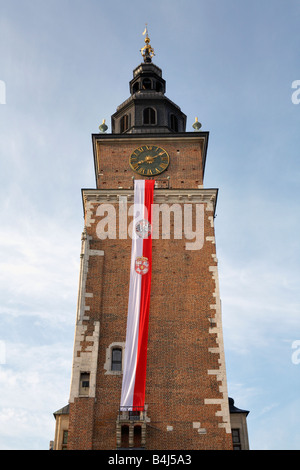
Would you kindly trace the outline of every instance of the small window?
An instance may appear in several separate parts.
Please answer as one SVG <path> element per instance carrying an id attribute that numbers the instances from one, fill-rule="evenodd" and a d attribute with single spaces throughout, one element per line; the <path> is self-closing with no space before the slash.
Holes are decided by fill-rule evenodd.
<path id="1" fill-rule="evenodd" d="M 90 380 L 90 373 L 86 372 L 80 374 L 80 387 L 79 394 L 82 395 L 87 395 L 89 394 Z"/>
<path id="2" fill-rule="evenodd" d="M 142 85 L 143 89 L 148 90 L 152 88 L 152 84 L 150 79 L 149 78 L 145 78 L 142 83 Z"/>
<path id="3" fill-rule="evenodd" d="M 178 132 L 178 119 L 173 113 L 170 117 L 170 125 L 172 130 L 176 132 Z"/>
<path id="4" fill-rule="evenodd" d="M 145 108 L 143 114 L 143 120 L 144 124 L 155 124 L 156 122 L 156 114 L 154 109 L 152 108 Z"/>
<path id="5" fill-rule="evenodd" d="M 158 92 L 162 92 L 162 84 L 161 83 L 157 81 L 156 84 L 156 91 Z"/>
<path id="6" fill-rule="evenodd" d="M 104 364 L 105 374 L 108 375 L 121 375 L 122 373 L 122 364 L 123 352 L 125 349 L 125 342 L 112 342 L 106 349 L 106 360 Z"/>
<path id="7" fill-rule="evenodd" d="M 111 370 L 114 371 L 121 371 L 122 369 L 122 349 L 120 348 L 114 348 L 112 351 L 112 355 Z"/>
<path id="8" fill-rule="evenodd" d="M 123 116 L 120 121 L 120 133 L 122 133 L 126 131 L 129 127 L 129 117 L 127 114 Z"/>
<path id="9" fill-rule="evenodd" d="M 134 94 L 135 93 L 138 91 L 139 91 L 139 83 L 138 82 L 134 84 L 132 89 Z"/>
<path id="10" fill-rule="evenodd" d="M 63 444 L 65 444 L 66 446 L 68 439 L 68 432 L 69 431 L 65 430 L 63 432 Z"/>
<path id="11" fill-rule="evenodd" d="M 241 450 L 240 429 L 232 429 L 232 436 L 233 446 L 233 450 Z"/>
<path id="12" fill-rule="evenodd" d="M 68 435 L 68 431 L 67 430 L 63 430 L 63 436 L 61 450 L 67 450 Z"/>

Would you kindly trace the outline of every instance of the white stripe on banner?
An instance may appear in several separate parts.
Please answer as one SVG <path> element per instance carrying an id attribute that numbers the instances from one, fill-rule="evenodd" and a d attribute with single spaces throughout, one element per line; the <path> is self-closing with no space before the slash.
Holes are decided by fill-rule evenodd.
<path id="1" fill-rule="evenodd" d="M 145 238 L 137 233 L 136 228 L 136 224 L 141 221 L 151 224 L 152 220 L 152 209 L 154 180 L 136 180 L 134 194 L 134 209 L 132 229 L 132 244 L 128 309 L 126 339 L 123 377 L 120 410 L 142 409 L 144 404 L 148 329 L 148 323 L 150 299 L 152 248 L 152 241 L 151 234 Z"/>

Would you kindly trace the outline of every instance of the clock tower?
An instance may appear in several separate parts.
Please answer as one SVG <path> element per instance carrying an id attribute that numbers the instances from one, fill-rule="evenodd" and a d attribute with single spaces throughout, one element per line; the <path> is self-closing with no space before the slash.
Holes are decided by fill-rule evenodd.
<path id="1" fill-rule="evenodd" d="M 203 187 L 209 133 L 201 130 L 197 118 L 192 132 L 186 132 L 186 116 L 176 104 L 166 97 L 166 85 L 161 69 L 152 62 L 154 52 L 146 29 L 145 45 L 141 51 L 144 61 L 134 70 L 130 86 L 130 97 L 119 106 L 111 118 L 111 133 L 107 133 L 105 122 L 99 127 L 100 133 L 92 135 L 96 188 L 82 190 L 84 222 L 73 362 L 69 404 L 57 413 L 65 416 L 65 447 L 69 449 L 109 449 L 140 448 L 152 450 L 185 449 L 232 449 L 232 442 L 227 389 L 214 224 L 214 219 L 218 190 Z"/>

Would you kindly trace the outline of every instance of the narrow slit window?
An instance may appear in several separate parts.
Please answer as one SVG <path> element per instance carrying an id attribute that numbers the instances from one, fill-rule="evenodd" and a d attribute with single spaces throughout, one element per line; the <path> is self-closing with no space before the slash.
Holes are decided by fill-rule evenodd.
<path id="1" fill-rule="evenodd" d="M 178 132 L 178 119 L 173 113 L 170 117 L 170 119 L 171 129 L 176 132 Z"/>

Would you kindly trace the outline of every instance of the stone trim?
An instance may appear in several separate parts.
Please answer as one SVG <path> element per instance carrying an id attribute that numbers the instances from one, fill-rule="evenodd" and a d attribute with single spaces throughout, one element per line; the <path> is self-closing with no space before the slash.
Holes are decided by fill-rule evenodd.
<path id="1" fill-rule="evenodd" d="M 154 193 L 154 203 L 156 204 L 171 203 L 169 204 L 178 203 L 196 203 L 200 204 L 202 203 L 207 204 L 206 210 L 209 211 L 215 212 L 218 192 L 218 189 L 206 189 L 203 188 L 199 189 L 156 189 Z M 126 189 L 122 190 L 118 189 L 105 190 L 91 189 L 82 189 L 82 195 L 86 218 L 86 226 L 88 227 L 96 221 L 92 217 L 93 210 L 96 203 L 119 203 L 119 199 L 125 196 L 129 202 L 133 202 L 134 191 Z"/>
<path id="2" fill-rule="evenodd" d="M 220 357 L 219 360 L 219 369 L 211 370 L 207 371 L 208 375 L 216 375 L 217 380 L 220 384 L 219 387 L 219 391 L 222 395 L 224 397 L 220 399 L 214 398 L 206 398 L 203 403 L 210 405 L 221 405 L 221 410 L 216 411 L 216 416 L 220 416 L 222 418 L 222 422 L 217 425 L 221 428 L 225 428 L 226 433 L 231 433 L 230 418 L 228 400 L 227 381 L 226 377 L 225 358 L 223 338 L 222 321 L 221 304 L 219 288 L 218 267 L 216 266 L 210 266 L 209 269 L 215 282 L 215 292 L 212 294 L 215 299 L 215 304 L 210 305 L 211 310 L 215 311 L 215 316 L 209 319 L 211 325 L 208 333 L 217 335 L 217 342 L 218 346 L 215 348 L 209 348 L 210 353 L 214 354 L 218 353 Z M 213 254 L 213 260 L 217 262 L 217 258 Z M 210 241 L 214 243 L 214 239 Z"/>
<path id="3" fill-rule="evenodd" d="M 76 326 L 73 357 L 73 365 L 71 381 L 71 386 L 69 403 L 72 403 L 76 397 L 79 397 L 79 388 L 80 374 L 83 372 L 90 372 L 90 384 L 88 397 L 95 397 L 96 391 L 96 378 L 99 342 L 100 330 L 100 322 L 95 320 L 93 335 L 91 336 L 86 336 L 87 325 L 83 325 L 83 322 L 78 322 Z M 85 351 L 82 351 L 82 341 L 87 341 L 91 343 L 86 349 Z"/>
<path id="4" fill-rule="evenodd" d="M 78 322 L 84 319 L 88 320 L 90 318 L 85 316 L 85 312 L 89 312 L 90 307 L 85 304 L 87 298 L 93 298 L 93 293 L 85 293 L 86 285 L 86 281 L 88 272 L 89 260 L 90 256 L 104 256 L 104 251 L 100 250 L 92 250 L 89 248 L 92 237 L 88 235 L 85 228 L 82 234 L 81 240 L 82 242 L 80 258 L 80 264 L 79 287 L 78 291 L 77 312 L 76 317 Z"/>
<path id="5" fill-rule="evenodd" d="M 125 351 L 125 342 L 113 342 L 107 347 L 106 352 L 106 360 L 104 366 L 105 372 L 106 370 L 105 375 L 114 375 L 118 376 L 123 374 L 124 353 Z M 120 371 L 112 371 L 111 368 L 112 350 L 118 347 L 122 349 L 122 370 Z"/>

